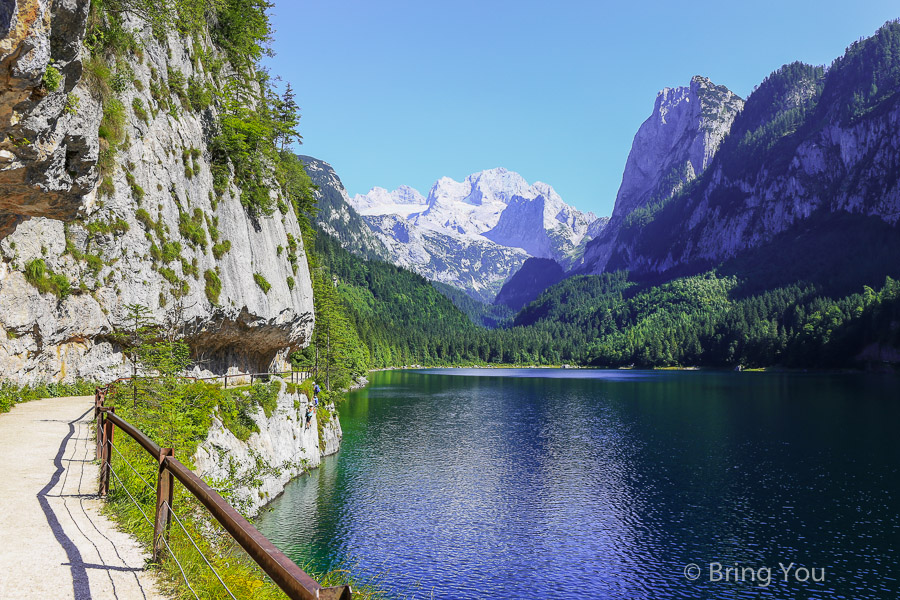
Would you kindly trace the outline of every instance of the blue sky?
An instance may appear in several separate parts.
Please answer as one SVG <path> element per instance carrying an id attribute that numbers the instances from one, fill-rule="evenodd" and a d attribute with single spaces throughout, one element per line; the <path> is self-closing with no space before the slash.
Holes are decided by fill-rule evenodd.
<path id="1" fill-rule="evenodd" d="M 378 186 L 393 189 L 404 183 L 425 192 L 442 175 L 459 180 L 475 171 L 501 166 L 552 185 L 570 205 L 602 215 L 610 214 L 634 133 L 650 113 L 658 89 L 688 84 L 693 74 L 703 75 L 745 97 L 768 73 L 793 60 L 827 65 L 853 41 L 872 34 L 883 22 L 900 16 L 900 5 L 885 0 L 845 1 L 666 2 L 496 1 L 414 1 L 274 0 L 275 57 L 266 61 L 273 74 L 293 83 L 302 112 L 301 129 L 305 142 L 297 150 L 332 163 L 351 195 Z"/>

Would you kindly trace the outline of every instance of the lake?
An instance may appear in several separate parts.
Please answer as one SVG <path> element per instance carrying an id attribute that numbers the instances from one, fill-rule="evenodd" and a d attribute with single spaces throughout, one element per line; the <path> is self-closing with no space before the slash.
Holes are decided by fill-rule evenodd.
<path id="1" fill-rule="evenodd" d="M 451 599 L 476 598 L 779 598 L 897 599 L 900 595 L 900 435 L 900 378 L 891 375 L 515 369 L 448 369 L 373 373 L 369 387 L 352 393 L 340 410 L 345 439 L 341 451 L 308 476 L 295 480 L 258 520 L 259 529 L 296 561 L 322 570 L 344 565 L 363 577 L 378 577 L 400 597 Z"/>

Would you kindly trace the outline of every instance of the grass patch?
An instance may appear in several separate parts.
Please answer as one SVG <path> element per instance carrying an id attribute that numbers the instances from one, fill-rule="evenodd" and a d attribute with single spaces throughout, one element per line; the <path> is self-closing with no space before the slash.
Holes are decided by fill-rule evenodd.
<path id="1" fill-rule="evenodd" d="M 112 176 L 115 170 L 115 156 L 118 149 L 125 139 L 125 109 L 123 104 L 117 99 L 111 97 L 104 102 L 104 109 L 98 132 L 100 140 L 100 148 L 98 158 L 98 168 L 101 178 L 101 183 L 99 189 L 101 195 L 112 196 L 115 191 Z"/>
<path id="2" fill-rule="evenodd" d="M 213 304 L 218 304 L 219 297 L 221 292 L 222 284 L 221 280 L 216 272 L 212 270 L 206 270 L 204 274 L 205 284 L 205 291 L 207 299 Z"/>
<path id="3" fill-rule="evenodd" d="M 43 259 L 34 259 L 26 264 L 24 272 L 25 279 L 41 293 L 51 293 L 62 300 L 69 296 L 71 292 L 71 284 L 67 278 L 63 275 L 54 273 L 49 269 Z"/>
<path id="4" fill-rule="evenodd" d="M 179 231 L 184 238 L 193 246 L 205 249 L 207 244 L 207 237 L 204 225 L 204 216 L 201 209 L 195 208 L 191 216 L 186 212 L 180 212 L 179 219 Z"/>
<path id="5" fill-rule="evenodd" d="M 119 218 L 114 220 L 108 221 L 98 220 L 85 225 L 86 229 L 91 236 L 111 234 L 115 236 L 122 235 L 130 230 L 130 225 L 123 219 Z"/>
<path id="6" fill-rule="evenodd" d="M 145 192 L 141 186 L 137 184 L 134 176 L 130 171 L 126 173 L 126 180 L 130 187 L 132 194 L 133 198 L 139 205 L 143 199 Z"/>
<path id="7" fill-rule="evenodd" d="M 224 241 L 214 244 L 212 250 L 214 256 L 217 260 L 223 258 L 221 257 L 231 249 L 231 244 L 230 240 L 224 240 Z"/>
<path id="8" fill-rule="evenodd" d="M 150 119 L 149 115 L 146 110 L 143 103 L 142 99 L 138 97 L 135 97 L 132 102 L 132 110 L 136 117 L 145 123 L 149 123 Z"/>
<path id="9" fill-rule="evenodd" d="M 253 273 L 254 280 L 260 289 L 266 294 L 270 291 L 271 285 L 262 274 L 258 273 Z"/>

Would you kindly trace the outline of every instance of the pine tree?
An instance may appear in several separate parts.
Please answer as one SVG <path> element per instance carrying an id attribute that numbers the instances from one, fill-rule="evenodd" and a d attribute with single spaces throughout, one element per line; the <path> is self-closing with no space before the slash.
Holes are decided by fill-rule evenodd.
<path id="1" fill-rule="evenodd" d="M 287 82 L 285 90 L 276 105 L 275 117 L 277 130 L 276 139 L 282 151 L 294 141 L 300 142 L 302 138 L 297 129 L 300 117 L 299 110 L 291 84 Z"/>

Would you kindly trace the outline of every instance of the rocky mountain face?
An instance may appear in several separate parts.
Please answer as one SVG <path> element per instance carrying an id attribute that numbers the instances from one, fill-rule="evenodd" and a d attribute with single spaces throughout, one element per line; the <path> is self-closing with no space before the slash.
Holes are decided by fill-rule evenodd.
<path id="1" fill-rule="evenodd" d="M 706 169 L 730 129 L 735 117 L 743 107 L 744 101 L 725 87 L 717 85 L 702 76 L 694 76 L 689 86 L 663 89 L 657 96 L 652 114 L 641 126 L 636 134 L 627 161 L 611 218 L 601 235 L 587 244 L 584 254 L 586 270 L 597 272 L 603 271 L 610 256 L 617 247 L 618 235 L 628 215 L 637 210 L 665 202 Z"/>
<path id="2" fill-rule="evenodd" d="M 328 414 L 328 420 L 323 423 L 320 437 L 317 411 L 314 411 L 310 427 L 304 427 L 304 413 L 310 400 L 302 393 L 289 390 L 284 384 L 278 392 L 276 407 L 268 417 L 259 405 L 249 416 L 259 429 L 243 442 L 225 427 L 218 415 L 213 418 L 213 423 L 204 441 L 199 444 L 193 458 L 196 471 L 202 478 L 230 491 L 229 501 L 246 515 L 257 515 L 260 509 L 282 493 L 287 483 L 294 478 L 320 465 L 322 457 L 335 454 L 340 448 L 343 433 L 333 405 L 329 405 L 323 414 Z"/>
<path id="3" fill-rule="evenodd" d="M 314 192 L 317 210 L 315 221 L 319 228 L 336 239 L 347 250 L 365 258 L 388 260 L 388 250 L 351 205 L 349 196 L 340 179 L 330 164 L 309 156 L 299 156 L 305 168 L 317 189 Z"/>
<path id="4" fill-rule="evenodd" d="M 389 262 L 417 273 L 428 279 L 460 288 L 477 300 L 489 304 L 511 273 L 516 271 L 529 256 L 524 250 L 499 245 L 481 236 L 457 235 L 416 226 L 408 218 L 393 214 L 364 215 L 365 220 L 382 243 L 388 248 Z"/>
<path id="5" fill-rule="evenodd" d="M 585 244 L 602 229 L 606 221 L 566 205 L 551 186 L 539 182 L 531 185 L 516 173 L 500 168 L 475 173 L 460 183 L 445 177 L 437 181 L 426 196 L 406 186 L 390 192 L 382 188 L 373 188 L 369 193 L 352 198 L 351 203 L 388 249 L 392 262 L 417 272 L 430 279 L 462 288 L 476 299 L 491 302 L 504 282 L 531 256 L 550 258 L 568 265 L 577 260 Z"/>
<path id="6" fill-rule="evenodd" d="M 504 305 L 517 312 L 536 299 L 545 289 L 562 281 L 566 276 L 564 269 L 554 260 L 534 257 L 528 259 L 518 271 L 509 278 L 496 297 L 495 304 Z"/>
<path id="7" fill-rule="evenodd" d="M 869 218 L 895 228 L 900 220 L 900 78 L 900 23 L 891 21 L 870 38 L 854 44 L 827 70 L 795 62 L 770 75 L 751 95 L 728 136 L 699 179 L 667 201 L 631 211 L 616 229 L 614 239 L 602 235 L 585 253 L 587 269 L 596 272 L 624 269 L 653 276 L 702 269 L 768 244 L 780 234 L 834 216 Z M 865 226 L 858 233 L 859 244 L 866 241 Z"/>
<path id="8" fill-rule="evenodd" d="M 160 40 L 141 19 L 123 14 L 123 27 L 140 43 L 103 74 L 83 44 L 89 3 L 75 0 L 20 0 L 1 14 L 6 35 L 0 44 L 0 66 L 5 74 L 0 88 L 0 374 L 22 382 L 73 378 L 108 379 L 125 372 L 122 354 L 110 334 L 122 323 L 126 304 L 146 305 L 158 321 L 175 320 L 184 328 L 200 372 L 255 371 L 284 366 L 288 351 L 306 344 L 314 325 L 312 290 L 299 229 L 292 213 L 252 217 L 239 201 L 240 192 L 231 178 L 222 186 L 213 185 L 210 141 L 217 116 L 215 106 L 193 109 L 184 91 L 187 81 L 220 88 L 229 70 L 227 63 L 218 73 L 207 69 L 203 58 L 217 55 L 209 37 L 184 38 L 172 30 Z M 112 81 L 111 90 L 97 85 L 98 73 Z"/>

